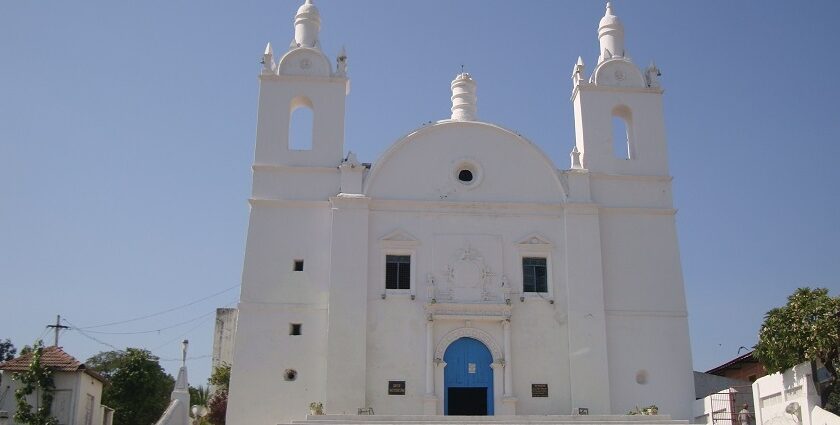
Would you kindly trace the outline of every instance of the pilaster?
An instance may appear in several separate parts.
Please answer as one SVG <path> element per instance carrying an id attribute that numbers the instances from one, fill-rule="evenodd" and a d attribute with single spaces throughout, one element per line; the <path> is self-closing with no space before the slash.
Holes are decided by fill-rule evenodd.
<path id="1" fill-rule="evenodd" d="M 494 362 L 490 365 L 493 372 L 494 409 L 494 415 L 508 414 L 501 411 L 502 405 L 502 401 L 505 397 L 503 388 L 504 386 L 504 372 L 508 367 L 502 362 Z"/>
<path id="2" fill-rule="evenodd" d="M 366 407 L 366 342 L 367 286 L 369 198 L 360 195 L 340 196 L 330 198 L 332 213 L 330 271 L 330 282 L 325 411 L 331 414 L 355 414 L 358 408 Z"/>
<path id="3" fill-rule="evenodd" d="M 590 204 L 569 204 L 565 210 L 566 256 L 569 346 L 571 405 L 573 411 L 581 407 L 588 408 L 591 414 L 610 414 L 610 394 L 607 349 L 603 272 L 599 218 L 597 207 Z"/>

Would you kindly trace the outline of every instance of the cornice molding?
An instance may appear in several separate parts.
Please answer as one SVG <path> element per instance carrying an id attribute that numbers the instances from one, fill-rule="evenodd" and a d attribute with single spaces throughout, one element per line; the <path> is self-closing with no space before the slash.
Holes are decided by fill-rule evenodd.
<path id="1" fill-rule="evenodd" d="M 673 176 L 644 175 L 630 175 L 612 174 L 597 172 L 589 172 L 593 179 L 600 180 L 611 180 L 634 181 L 670 182 L 673 180 Z"/>
<path id="2" fill-rule="evenodd" d="M 252 171 L 278 172 L 299 173 L 331 173 L 338 174 L 339 171 L 338 167 L 321 167 L 299 166 L 292 166 L 273 164 L 252 164 Z"/>
<path id="3" fill-rule="evenodd" d="M 672 216 L 677 214 L 677 210 L 673 208 L 657 208 L 635 207 L 600 207 L 599 209 L 601 213 L 614 214 L 624 214 L 647 215 L 667 215 Z"/>
<path id="4" fill-rule="evenodd" d="M 261 206 L 259 207 L 285 208 L 329 208 L 331 204 L 330 201 L 300 200 L 263 199 L 255 198 L 249 199 L 249 204 L 253 207 Z"/>
<path id="5" fill-rule="evenodd" d="M 615 317 L 671 317 L 684 318 L 688 316 L 688 313 L 684 311 L 655 311 L 633 310 L 611 309 L 607 309 L 605 312 L 606 316 Z"/>
<path id="6" fill-rule="evenodd" d="M 477 215 L 498 214 L 543 215 L 561 215 L 565 205 L 559 203 L 553 204 L 542 203 L 492 202 L 463 202 L 441 201 L 411 200 L 392 200 L 372 199 L 371 204 L 371 211 L 405 212 L 431 212 L 473 214 Z"/>

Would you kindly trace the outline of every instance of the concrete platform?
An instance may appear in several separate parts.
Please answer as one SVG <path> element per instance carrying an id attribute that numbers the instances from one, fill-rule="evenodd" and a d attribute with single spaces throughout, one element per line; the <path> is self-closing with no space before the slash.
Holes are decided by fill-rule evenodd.
<path id="1" fill-rule="evenodd" d="M 533 424 L 548 425 L 674 425 L 685 425 L 690 423 L 686 420 L 672 420 L 669 415 L 656 415 L 652 416 L 636 415 L 533 415 L 511 416 L 438 416 L 416 415 L 308 415 L 306 420 L 293 421 L 292 424 L 304 425 L 323 424 L 381 425 L 437 425 L 460 424 L 525 425 Z"/>

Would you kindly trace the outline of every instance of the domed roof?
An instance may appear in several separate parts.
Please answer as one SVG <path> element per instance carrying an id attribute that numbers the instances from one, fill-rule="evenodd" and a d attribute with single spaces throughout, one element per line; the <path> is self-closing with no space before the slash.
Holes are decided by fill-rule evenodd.
<path id="1" fill-rule="evenodd" d="M 297 12 L 297 14 L 311 13 L 318 14 L 319 14 L 317 7 L 313 4 L 311 0 L 306 0 L 304 4 L 300 6 Z"/>
<path id="2" fill-rule="evenodd" d="M 606 9 L 605 16 L 600 19 L 599 25 L 599 29 L 605 27 L 623 27 L 623 25 L 618 17 L 613 12 L 611 3 L 609 1 L 606 5 Z"/>

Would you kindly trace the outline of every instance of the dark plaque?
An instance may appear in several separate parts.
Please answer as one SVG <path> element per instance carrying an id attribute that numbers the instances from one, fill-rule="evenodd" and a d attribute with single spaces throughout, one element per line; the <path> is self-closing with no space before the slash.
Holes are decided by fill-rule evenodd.
<path id="1" fill-rule="evenodd" d="M 532 397 L 548 397 L 548 384 L 532 384 Z"/>
<path id="2" fill-rule="evenodd" d="M 405 381 L 388 381 L 388 395 L 405 395 Z"/>

